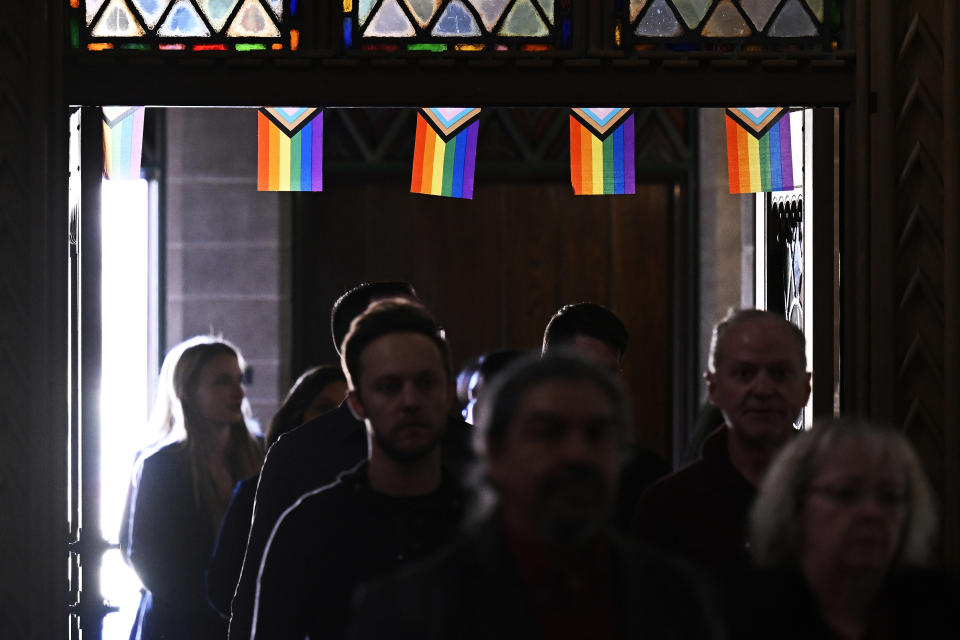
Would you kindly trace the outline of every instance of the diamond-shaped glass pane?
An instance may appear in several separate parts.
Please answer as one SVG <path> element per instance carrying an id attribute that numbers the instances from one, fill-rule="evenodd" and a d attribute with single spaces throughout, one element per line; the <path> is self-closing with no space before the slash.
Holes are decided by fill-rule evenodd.
<path id="1" fill-rule="evenodd" d="M 225 33 L 230 37 L 278 37 L 280 33 L 269 14 L 257 0 L 245 0 Z"/>
<path id="2" fill-rule="evenodd" d="M 764 29 L 770 17 L 782 0 L 741 0 L 741 5 L 758 31 Z"/>
<path id="3" fill-rule="evenodd" d="M 773 37 L 797 37 L 814 36 L 818 34 L 816 26 L 808 14 L 801 5 L 800 0 L 788 0 L 788 2 L 773 21 L 768 33 Z"/>
<path id="4" fill-rule="evenodd" d="M 818 21 L 823 22 L 825 15 L 824 4 L 824 0 L 806 0 L 807 4 L 816 16 Z"/>
<path id="5" fill-rule="evenodd" d="M 531 0 L 517 0 L 507 16 L 499 32 L 501 35 L 512 36 L 545 36 L 549 34 L 549 30 L 534 7 Z"/>
<path id="6" fill-rule="evenodd" d="M 233 9 L 239 0 L 198 0 L 198 4 L 215 30 L 218 32 L 222 30 Z"/>
<path id="7" fill-rule="evenodd" d="M 713 3 L 713 0 L 675 0 L 672 2 L 689 28 L 695 28 L 703 18 L 707 11 Z"/>
<path id="8" fill-rule="evenodd" d="M 483 23 L 488 30 L 492 30 L 501 16 L 507 4 L 509 4 L 510 0 L 473 0 L 473 6 L 477 9 Z"/>
<path id="9" fill-rule="evenodd" d="M 169 4 L 169 0 L 132 0 L 133 4 L 140 13 L 147 27 L 152 30 L 156 25 L 162 14 Z"/>
<path id="10" fill-rule="evenodd" d="M 683 29 L 673 12 L 664 0 L 655 0 L 648 9 L 638 24 L 635 33 L 639 36 L 662 37 L 675 37 L 683 34 Z"/>
<path id="11" fill-rule="evenodd" d="M 99 9 L 103 4 L 105 0 L 87 0 L 86 5 L 86 23 L 88 27 Z"/>
<path id="12" fill-rule="evenodd" d="M 750 35 L 752 31 L 740 13 L 730 0 L 722 0 L 708 20 L 702 31 L 702 35 L 709 37 L 742 37 Z"/>
<path id="13" fill-rule="evenodd" d="M 480 35 L 481 31 L 471 13 L 460 0 L 454 0 L 449 3 L 432 30 L 433 35 L 441 37 L 451 37 L 474 36 Z"/>
<path id="14" fill-rule="evenodd" d="M 140 37 L 145 34 L 145 30 L 139 23 L 125 3 L 120 0 L 111 0 L 94 26 L 91 33 L 97 37 Z"/>
<path id="15" fill-rule="evenodd" d="M 644 7 L 648 0 L 630 0 L 630 19 L 631 23 L 636 20 L 637 16 Z"/>
<path id="16" fill-rule="evenodd" d="M 554 0 L 537 0 L 547 18 L 548 22 L 552 24 L 554 23 Z"/>
<path id="17" fill-rule="evenodd" d="M 440 0 L 404 0 L 414 17 L 422 28 L 426 27 L 436 12 L 440 4 Z"/>
<path id="18" fill-rule="evenodd" d="M 398 0 L 385 0 L 378 11 L 370 18 L 363 35 L 370 37 L 408 37 L 416 35 L 416 31 L 398 4 Z"/>
<path id="19" fill-rule="evenodd" d="M 357 8 L 358 10 L 358 19 L 361 26 L 365 24 L 375 3 L 376 5 L 376 0 L 358 0 Z"/>
<path id="20" fill-rule="evenodd" d="M 159 35 L 166 37 L 207 37 L 211 34 L 189 0 L 177 0 L 157 31 Z"/>

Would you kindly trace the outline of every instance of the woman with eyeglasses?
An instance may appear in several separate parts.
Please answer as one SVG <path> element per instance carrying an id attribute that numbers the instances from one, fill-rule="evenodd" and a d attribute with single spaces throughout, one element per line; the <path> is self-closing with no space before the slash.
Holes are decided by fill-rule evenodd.
<path id="1" fill-rule="evenodd" d="M 928 482 L 911 445 L 899 431 L 862 421 L 831 420 L 818 423 L 789 443 L 773 463 L 762 484 L 751 516 L 751 554 L 758 569 L 731 598 L 731 638 L 837 639 L 926 638 L 954 637 L 957 620 L 958 591 L 956 581 L 930 567 L 937 522 Z"/>

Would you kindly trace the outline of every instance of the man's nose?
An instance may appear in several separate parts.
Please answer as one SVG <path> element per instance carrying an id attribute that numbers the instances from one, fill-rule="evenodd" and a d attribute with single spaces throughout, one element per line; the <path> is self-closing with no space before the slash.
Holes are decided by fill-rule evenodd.
<path id="1" fill-rule="evenodd" d="M 773 381 L 765 370 L 760 370 L 755 377 L 753 383 L 753 392 L 758 395 L 771 395 L 774 391 L 774 386 Z"/>
<path id="2" fill-rule="evenodd" d="M 401 391 L 401 402 L 403 407 L 414 407 L 419 406 L 421 399 L 421 394 L 414 383 L 410 382 L 404 384 Z"/>
<path id="3" fill-rule="evenodd" d="M 561 453 L 564 459 L 568 461 L 580 461 L 591 457 L 592 451 L 590 444 L 584 436 L 584 435 L 576 431 L 567 434 L 563 441 Z"/>

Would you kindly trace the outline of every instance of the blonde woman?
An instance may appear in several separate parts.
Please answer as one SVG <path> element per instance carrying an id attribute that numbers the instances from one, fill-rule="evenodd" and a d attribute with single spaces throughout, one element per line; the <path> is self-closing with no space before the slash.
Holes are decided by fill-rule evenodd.
<path id="1" fill-rule="evenodd" d="M 158 444 L 143 453 L 136 463 L 120 538 L 124 554 L 144 585 L 143 596 L 131 637 L 143 640 L 168 637 L 186 640 L 226 637 L 226 624 L 207 603 L 204 593 L 204 573 L 218 528 L 236 482 L 256 472 L 263 459 L 263 447 L 246 426 L 242 358 L 234 345 L 216 337 L 199 336 L 173 348 L 165 361 L 155 410 L 162 437 Z"/>
<path id="2" fill-rule="evenodd" d="M 787 445 L 773 463 L 760 488 L 751 519 L 751 552 L 758 569 L 733 599 L 731 638 L 837 639 L 845 640 L 954 637 L 958 602 L 957 582 L 931 567 L 936 518 L 926 478 L 915 453 L 905 437 L 896 430 L 862 421 L 831 420 L 820 422 Z"/>

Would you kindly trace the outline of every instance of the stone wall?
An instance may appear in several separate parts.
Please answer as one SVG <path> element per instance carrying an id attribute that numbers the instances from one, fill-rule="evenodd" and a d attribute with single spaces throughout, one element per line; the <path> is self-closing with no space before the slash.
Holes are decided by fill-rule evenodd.
<path id="1" fill-rule="evenodd" d="M 289 271 L 289 199 L 282 193 L 256 191 L 257 154 L 256 109 L 205 109 L 195 108 L 166 110 L 166 342 L 167 348 L 186 338 L 213 330 L 238 345 L 254 374 L 246 390 L 256 417 L 265 428 L 288 387 L 290 282 Z"/>

